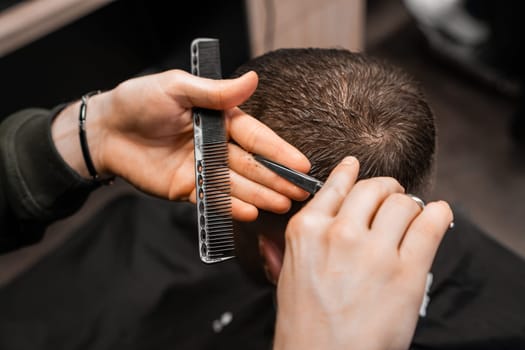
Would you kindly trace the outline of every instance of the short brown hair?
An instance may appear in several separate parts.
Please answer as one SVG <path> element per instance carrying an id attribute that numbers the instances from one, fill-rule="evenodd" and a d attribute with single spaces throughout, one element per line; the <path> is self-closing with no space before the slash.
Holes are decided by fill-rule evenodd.
<path id="1" fill-rule="evenodd" d="M 252 69 L 259 74 L 259 85 L 255 93 L 241 108 L 266 124 L 282 137 L 300 150 L 310 159 L 312 166 L 310 174 L 324 180 L 332 169 L 344 156 L 353 155 L 361 162 L 360 177 L 389 176 L 396 178 L 405 188 L 407 192 L 420 193 L 424 190 L 431 172 L 435 148 L 435 133 L 434 116 L 419 87 L 408 75 L 399 69 L 364 55 L 341 49 L 313 49 L 282 49 L 265 54 L 249 61 L 236 70 L 235 77 Z"/>

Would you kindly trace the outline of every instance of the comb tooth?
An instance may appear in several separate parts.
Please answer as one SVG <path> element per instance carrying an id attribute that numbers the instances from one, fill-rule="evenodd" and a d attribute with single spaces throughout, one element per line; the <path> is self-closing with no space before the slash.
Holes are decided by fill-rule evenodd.
<path id="1" fill-rule="evenodd" d="M 232 242 L 231 244 L 227 245 L 220 246 L 214 247 L 210 247 L 208 248 L 208 252 L 211 254 L 215 254 L 223 252 L 228 251 L 234 250 L 234 246 Z"/>
<path id="2" fill-rule="evenodd" d="M 214 173 L 216 173 L 216 176 L 212 179 L 208 179 L 207 182 L 208 184 L 212 183 L 223 182 L 229 182 L 229 171 L 218 171 Z M 210 171 L 206 171 L 206 174 L 212 173 Z"/>
<path id="3" fill-rule="evenodd" d="M 231 214 L 231 206 L 221 205 L 223 206 L 217 206 L 209 208 L 208 207 L 209 212 L 214 213 L 218 216 L 216 217 L 224 217 L 229 218 Z M 209 222 L 213 222 L 214 217 L 210 217 L 209 220 Z"/>
<path id="4" fill-rule="evenodd" d="M 235 249 L 232 247 L 223 247 L 225 248 L 220 248 L 215 250 L 209 253 L 212 254 L 220 254 L 226 252 L 233 252 Z"/>
<path id="5" fill-rule="evenodd" d="M 214 234 L 213 236 L 209 236 L 208 239 L 215 238 L 217 235 L 217 237 L 231 235 L 229 236 L 233 236 L 233 232 L 232 234 L 231 229 L 233 227 L 227 227 L 219 225 L 215 225 L 209 228 L 215 230 L 219 232 L 214 232 Z"/>
<path id="6" fill-rule="evenodd" d="M 232 236 L 233 238 L 233 234 L 231 231 L 231 227 L 225 227 L 217 226 L 217 225 L 213 227 L 208 228 L 211 229 L 216 230 L 220 232 L 214 232 L 214 234 L 213 236 L 209 236 L 208 239 L 215 238 L 217 234 L 218 237 L 222 236 L 225 237 L 228 235 Z"/>
<path id="7" fill-rule="evenodd" d="M 208 240 L 210 240 L 216 237 L 218 237 L 217 238 L 230 236 L 233 237 L 232 226 L 216 225 L 209 225 L 208 230 L 213 230 L 214 234 L 208 236 Z"/>
<path id="8" fill-rule="evenodd" d="M 226 215 L 222 215 L 226 218 L 222 220 L 213 218 L 208 218 L 208 219 L 207 223 L 208 227 L 213 228 L 219 230 L 224 230 L 232 228 L 233 226 L 231 223 L 231 222 L 226 221 L 227 216 Z"/>
<path id="9" fill-rule="evenodd" d="M 214 229 L 219 231 L 218 233 L 217 231 L 217 236 L 221 235 L 225 236 L 226 235 L 232 235 L 232 231 L 231 233 L 230 231 L 232 227 L 230 226 L 226 226 L 218 224 L 214 225 L 208 225 L 210 226 L 209 229 Z M 210 239 L 216 236 L 215 233 L 214 235 L 209 237 Z"/>
<path id="10" fill-rule="evenodd" d="M 207 159 L 206 161 L 208 165 L 216 165 L 223 166 L 227 165 L 227 159 L 211 158 L 212 159 Z M 203 154 L 207 155 L 206 153 Z"/>
<path id="11" fill-rule="evenodd" d="M 226 149 L 228 146 L 221 142 L 217 141 L 213 142 L 213 141 L 203 145 L 203 149 L 204 151 L 212 153 L 212 154 L 218 150 Z M 217 153 L 220 155 L 222 155 L 222 153 Z"/>
<path id="12" fill-rule="evenodd" d="M 209 240 L 208 245 L 211 249 L 212 248 L 218 249 L 223 247 L 232 245 L 233 247 L 233 241 L 230 239 L 221 239 L 223 240 L 210 241 Z"/>
<path id="13" fill-rule="evenodd" d="M 230 225 L 229 224 L 229 219 L 226 215 L 222 215 L 224 216 L 222 217 L 209 218 L 207 222 L 208 222 L 208 226 L 217 225 L 225 225 L 232 226 Z"/>
<path id="14" fill-rule="evenodd" d="M 216 253 L 228 250 L 232 250 L 234 249 L 234 245 L 233 241 L 229 241 L 231 242 L 224 243 L 220 243 L 214 244 L 212 243 L 208 244 L 208 251 L 211 253 Z"/>
<path id="15" fill-rule="evenodd" d="M 229 169 L 227 167 L 228 163 L 225 161 L 210 161 L 206 160 L 204 164 L 205 168 L 206 171 L 220 174 L 221 173 L 229 173 Z M 206 167 L 210 167 L 211 168 L 206 168 Z M 203 155 L 206 156 L 206 154 Z"/>
<path id="16" fill-rule="evenodd" d="M 203 185 L 211 188 L 213 188 L 216 186 L 210 186 L 213 185 L 223 185 L 229 187 L 229 175 L 228 177 L 224 177 L 218 178 L 218 179 L 214 177 L 213 180 L 207 181 L 205 180 Z M 207 172 L 203 175 L 206 176 L 214 176 L 214 174 L 209 174 L 211 173 Z"/>
<path id="17" fill-rule="evenodd" d="M 208 249 L 211 251 L 216 252 L 223 249 L 234 248 L 234 241 L 230 239 L 231 240 L 213 241 L 208 243 Z"/>
<path id="18" fill-rule="evenodd" d="M 234 250 L 230 250 L 220 254 L 210 254 L 210 259 L 220 260 L 220 261 L 229 259 L 229 258 L 234 256 Z"/>
<path id="19" fill-rule="evenodd" d="M 229 181 L 225 182 L 218 182 L 213 184 L 205 183 L 204 185 L 204 189 L 210 196 L 214 195 L 218 196 L 225 195 L 230 195 Z"/>
<path id="20" fill-rule="evenodd" d="M 209 212 L 212 212 L 219 216 L 229 217 L 231 214 L 231 206 L 221 205 L 215 205 L 214 207 L 210 206 L 208 209 Z M 209 218 L 210 222 L 212 222 L 212 219 L 214 218 Z"/>
<path id="21" fill-rule="evenodd" d="M 205 198 L 208 198 L 210 202 L 213 201 L 215 202 L 224 201 L 230 202 L 230 191 L 222 191 L 218 192 L 210 190 L 209 188 L 204 188 L 205 194 L 210 194 Z"/>
<path id="22" fill-rule="evenodd" d="M 208 209 L 209 211 L 217 213 L 217 215 L 223 216 L 229 218 L 229 217 L 231 213 L 231 207 L 217 206 L 217 205 L 213 207 L 211 205 Z M 212 218 L 208 218 L 210 219 L 210 222 L 212 222 Z"/>
<path id="23" fill-rule="evenodd" d="M 209 241 L 209 245 L 212 245 L 225 243 L 232 244 L 232 241 L 230 236 L 224 236 L 222 237 L 214 237 L 212 240 L 210 237 Z"/>
<path id="24" fill-rule="evenodd" d="M 234 245 L 232 242 L 231 244 L 218 246 L 214 247 L 212 246 L 208 246 L 208 250 L 210 254 L 217 253 L 234 250 Z"/>
<path id="25" fill-rule="evenodd" d="M 215 193 L 212 195 L 210 195 L 206 203 L 206 204 L 210 204 L 223 205 L 230 203 L 230 195 L 229 193 L 219 192 L 220 193 Z"/>
<path id="26" fill-rule="evenodd" d="M 223 241 L 227 239 L 231 238 L 232 234 L 231 232 L 221 231 L 220 230 L 217 234 L 212 237 L 209 237 L 209 240 L 212 241 Z"/>
<path id="27" fill-rule="evenodd" d="M 215 230 L 216 230 L 214 235 L 207 238 L 210 238 L 208 239 L 218 238 L 222 236 L 233 235 L 233 233 L 231 230 L 232 226 L 230 224 L 229 226 L 223 225 L 214 225 Z"/>
<path id="28" fill-rule="evenodd" d="M 211 207 L 209 209 L 219 210 L 217 209 L 224 208 L 226 211 L 228 207 L 231 207 L 231 204 L 229 200 L 230 199 L 230 195 L 226 193 L 219 193 L 216 198 L 211 198 L 205 203 Z"/>
<path id="29" fill-rule="evenodd" d="M 209 173 L 211 172 L 207 172 L 206 171 L 205 176 L 215 176 L 211 179 L 210 179 L 204 182 L 204 185 L 209 185 L 207 186 L 211 187 L 211 185 L 219 184 L 223 184 L 229 186 L 230 182 L 229 177 L 229 172 L 225 174 L 221 173 L 215 175 Z"/>
<path id="30" fill-rule="evenodd" d="M 214 183 L 219 183 L 223 182 L 229 184 L 229 169 L 228 171 L 224 171 L 220 170 L 222 171 L 205 171 L 204 174 L 213 176 L 213 178 L 209 179 L 208 178 L 206 182 L 207 184 Z M 205 167 L 209 167 L 211 165 L 206 164 Z"/>
<path id="31" fill-rule="evenodd" d="M 221 220 L 222 219 L 208 218 L 208 220 L 206 221 L 208 228 L 219 228 L 221 227 L 228 228 L 233 226 L 228 222 L 226 218 Z"/>
<path id="32" fill-rule="evenodd" d="M 229 232 L 223 230 L 216 233 L 218 234 L 213 236 L 214 237 L 209 237 L 209 240 L 212 241 L 217 241 L 224 240 L 227 238 L 231 238 L 232 234 L 233 233 Z"/>
<path id="33" fill-rule="evenodd" d="M 234 249 L 230 248 L 231 249 L 223 249 L 218 251 L 212 252 L 210 254 L 211 257 L 215 257 L 228 256 L 231 254 L 232 256 L 234 253 Z"/>
<path id="34" fill-rule="evenodd" d="M 215 192 L 213 196 L 208 196 L 210 202 L 213 202 L 226 201 L 230 202 L 230 193 L 220 192 L 216 193 Z"/>

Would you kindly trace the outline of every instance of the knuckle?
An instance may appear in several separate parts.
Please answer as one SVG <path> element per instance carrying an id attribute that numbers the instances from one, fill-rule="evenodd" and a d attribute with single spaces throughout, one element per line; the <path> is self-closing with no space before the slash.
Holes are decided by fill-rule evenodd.
<path id="1" fill-rule="evenodd" d="M 366 192 L 373 196 L 378 197 L 383 197 L 390 193 L 389 188 L 389 182 L 391 182 L 390 178 L 371 178 L 369 179 L 362 180 L 356 184 L 356 190 Z"/>
<path id="2" fill-rule="evenodd" d="M 345 221 L 337 220 L 330 227 L 325 237 L 326 241 L 331 245 L 336 245 L 351 246 L 357 244 L 359 240 L 359 237 L 363 237 L 362 236 L 361 232 L 356 232 L 354 226 Z"/>
<path id="3" fill-rule="evenodd" d="M 388 196 L 387 201 L 390 202 L 397 207 L 402 207 L 408 209 L 416 209 L 420 210 L 419 206 L 413 199 L 406 195 L 401 193 L 393 193 Z"/>
<path id="4" fill-rule="evenodd" d="M 348 231 L 348 227 L 347 227 L 339 222 L 335 222 L 330 228 L 328 232 L 327 238 L 331 241 L 338 241 L 336 242 L 345 241 L 349 241 L 351 236 Z"/>
<path id="5" fill-rule="evenodd" d="M 398 193 L 393 193 L 388 196 L 387 200 L 392 202 L 397 205 L 406 205 L 410 204 L 414 201 L 406 195 Z"/>
<path id="6" fill-rule="evenodd" d="M 167 72 L 169 80 L 174 90 L 176 89 L 180 89 L 183 82 L 186 77 L 184 77 L 185 74 L 186 73 L 180 70 L 176 69 L 168 72 Z"/>
<path id="7" fill-rule="evenodd" d="M 304 235 L 302 234 L 307 234 L 315 229 L 316 225 L 316 221 L 313 215 L 312 215 L 307 211 L 303 211 L 303 212 L 295 215 L 291 218 L 288 225 L 288 229 L 286 231 L 286 238 L 294 240 L 299 236 Z"/>
<path id="8" fill-rule="evenodd" d="M 247 131 L 248 133 L 246 139 L 246 144 L 242 147 L 249 150 L 254 149 L 258 142 L 259 138 L 263 133 L 264 126 L 258 123 L 256 123 Z M 271 154 L 270 157 L 274 156 L 274 154 Z"/>
<path id="9" fill-rule="evenodd" d="M 381 177 L 377 179 L 380 180 L 387 189 L 388 191 L 397 192 L 404 192 L 404 190 L 400 183 L 399 184 L 398 180 L 392 177 Z"/>
<path id="10" fill-rule="evenodd" d="M 403 274 L 404 274 L 405 270 L 403 265 L 398 263 L 393 260 L 387 260 L 383 258 L 382 260 L 376 259 L 375 261 L 377 268 L 377 270 L 382 272 L 382 273 L 386 274 L 386 278 L 393 282 L 400 279 Z"/>
<path id="11" fill-rule="evenodd" d="M 327 183 L 325 191 L 329 193 L 329 196 L 335 200 L 341 200 L 345 198 L 347 194 L 340 184 L 332 182 L 328 183 Z"/>

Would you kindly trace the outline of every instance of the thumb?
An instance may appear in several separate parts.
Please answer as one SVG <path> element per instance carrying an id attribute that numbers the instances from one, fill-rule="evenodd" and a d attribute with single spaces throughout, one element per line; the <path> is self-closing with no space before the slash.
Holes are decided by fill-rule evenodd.
<path id="1" fill-rule="evenodd" d="M 199 107 L 220 110 L 228 109 L 237 106 L 242 103 L 252 95 L 256 88 L 258 83 L 258 78 L 256 73 L 251 71 L 237 78 L 233 79 L 214 80 L 195 76 L 189 73 L 180 70 L 170 71 L 165 73 L 165 90 L 167 94 L 181 104 L 184 108 Z"/>

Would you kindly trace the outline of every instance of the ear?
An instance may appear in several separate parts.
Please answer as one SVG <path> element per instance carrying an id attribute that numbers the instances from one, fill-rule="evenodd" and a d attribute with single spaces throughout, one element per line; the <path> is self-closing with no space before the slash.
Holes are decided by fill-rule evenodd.
<path id="1" fill-rule="evenodd" d="M 249 278 L 258 283 L 265 284 L 269 282 L 267 282 L 263 268 L 263 261 L 259 251 L 257 233 L 257 222 L 260 220 L 258 219 L 253 222 L 240 222 L 234 221 L 234 230 L 235 252 L 237 262 L 239 263 L 243 271 Z"/>
<path id="2" fill-rule="evenodd" d="M 234 222 L 235 251 L 237 260 L 243 270 L 250 278 L 259 283 L 269 283 L 266 277 L 263 267 L 264 260 L 260 253 L 258 236 L 263 235 L 279 246 L 284 250 L 284 233 L 289 219 L 292 215 L 286 214 L 282 215 L 261 211 L 256 221 L 250 222 Z"/>

